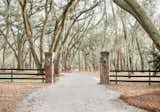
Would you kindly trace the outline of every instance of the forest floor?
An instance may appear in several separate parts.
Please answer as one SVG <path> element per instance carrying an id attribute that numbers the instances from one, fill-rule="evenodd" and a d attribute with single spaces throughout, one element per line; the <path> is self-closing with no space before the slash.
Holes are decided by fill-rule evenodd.
<path id="1" fill-rule="evenodd" d="M 58 95 L 53 96 L 52 100 L 54 99 L 56 100 L 51 103 L 60 103 L 66 99 L 64 98 L 68 99 L 66 103 L 71 102 L 68 104 L 72 103 L 76 103 L 72 105 L 77 112 L 84 112 L 82 111 L 88 112 L 92 112 L 97 111 L 95 107 L 95 105 L 101 104 L 102 106 L 100 108 L 104 106 L 105 104 L 107 106 L 108 110 L 111 109 L 109 104 L 108 103 L 112 104 L 114 109 L 116 105 L 116 107 L 118 111 L 115 110 L 111 112 L 120 112 L 125 110 L 122 109 L 128 109 L 124 112 L 132 112 L 134 111 L 139 112 L 143 111 L 133 107 L 127 105 L 119 99 L 119 97 L 123 100 L 129 104 L 143 109 L 150 110 L 152 111 L 150 112 L 160 112 L 160 85 L 156 84 L 152 84 L 151 86 L 148 86 L 148 84 L 133 83 L 120 83 L 117 85 L 113 84 L 109 85 L 106 86 L 106 91 L 105 89 L 101 86 L 97 85 L 97 84 L 99 80 L 99 73 L 93 73 L 83 72 L 85 73 L 80 73 L 82 77 L 77 72 L 75 76 L 73 75 L 74 74 L 65 76 L 54 86 L 46 86 L 49 84 L 37 83 L 0 83 L 0 112 L 14 112 L 16 106 L 22 102 L 22 99 L 26 98 L 25 99 L 22 104 L 24 104 L 21 109 L 26 109 L 24 110 L 20 110 L 17 112 L 29 112 L 27 107 L 31 107 L 29 109 L 33 109 L 38 107 L 32 107 L 36 103 L 41 106 L 45 103 L 46 103 L 43 98 L 48 94 L 45 93 L 50 93 L 49 95 L 53 94 L 52 93 L 57 91 L 58 92 L 56 93 L 63 97 L 61 97 L 57 100 Z M 88 94 L 87 96 L 83 96 L 82 99 L 83 101 L 78 102 L 81 98 L 77 101 L 73 99 L 73 100 L 67 98 L 76 97 L 76 95 L 83 95 L 85 95 L 83 94 Z M 102 102 L 98 102 L 103 99 L 107 99 L 109 101 Z M 92 100 L 95 104 L 89 104 Z M 78 106 L 82 106 L 82 110 L 78 108 Z M 101 94 L 98 94 L 97 91 L 101 91 Z M 95 91 L 96 96 L 90 94 L 94 93 Z M 42 110 L 37 111 L 38 112 L 45 112 Z M 62 103 L 61 107 L 65 106 L 65 104 L 63 105 Z M 84 107 L 83 103 L 87 105 Z M 112 91 L 117 91 L 117 93 L 113 92 Z M 36 111 L 30 111 L 31 112 L 36 112 Z M 45 88 L 43 89 L 38 89 L 40 88 Z M 99 99 L 99 96 L 103 96 L 101 97 Z M 59 112 L 63 112 L 63 110 L 62 110 Z M 105 94 L 104 90 L 107 93 Z M 83 109 L 87 109 L 88 110 L 83 110 Z M 77 90 L 79 93 L 77 94 Z M 40 100 L 36 100 L 40 98 Z M 96 99 L 92 98 L 96 97 Z M 44 101 L 43 103 L 40 101 Z M 88 105 L 86 104 L 88 101 Z M 86 77 L 83 76 L 84 74 Z M 103 112 L 103 109 L 102 111 L 99 112 Z M 51 89 L 46 89 L 49 88 Z M 85 90 L 82 89 L 84 88 Z M 119 93 L 121 94 L 116 94 Z M 46 111 L 49 112 L 51 111 Z"/>
<path id="2" fill-rule="evenodd" d="M 47 84 L 39 83 L 15 83 L 1 82 L 0 85 L 0 112 L 14 112 L 16 107 L 16 104 L 22 101 L 22 100 L 26 95 L 30 93 L 34 90 L 35 90 L 39 88 L 46 87 Z"/>
<path id="3" fill-rule="evenodd" d="M 148 84 L 134 83 L 120 83 L 117 85 L 114 84 L 106 86 L 106 88 L 108 88 L 112 90 L 117 91 L 121 93 L 120 99 L 124 100 L 126 102 L 131 105 L 144 109 L 148 110 L 152 112 L 160 112 L 160 85 L 155 84 L 150 86 L 146 85 Z"/>
<path id="4" fill-rule="evenodd" d="M 113 83 L 109 85 L 106 86 L 107 89 L 113 90 L 119 92 L 120 92 L 121 95 L 120 98 L 121 99 L 131 105 L 135 106 L 139 108 L 145 109 L 152 112 L 160 112 L 160 84 L 151 84 L 149 87 L 148 83 L 126 83 L 122 82 L 124 83 L 118 83 L 117 85 Z M 99 74 L 98 72 L 96 73 L 87 73 L 94 76 L 98 78 L 99 78 Z M 140 73 L 140 75 L 145 75 L 145 72 L 144 74 Z M 139 79 L 142 80 L 146 80 L 144 79 Z M 127 80 L 131 80 L 133 79 L 129 79 Z M 136 75 L 138 74 L 133 74 Z M 124 73 L 123 74 L 124 76 Z"/>
<path id="5" fill-rule="evenodd" d="M 93 77 L 89 75 L 84 75 L 80 73 L 65 73 L 64 77 L 60 78 L 55 85 L 52 85 L 34 92 L 28 95 L 17 107 L 16 112 L 145 112 L 145 110 L 139 109 L 135 107 L 131 106 L 119 99 L 120 94 L 108 89 L 106 92 L 106 88 L 102 85 L 99 85 L 96 77 Z"/>

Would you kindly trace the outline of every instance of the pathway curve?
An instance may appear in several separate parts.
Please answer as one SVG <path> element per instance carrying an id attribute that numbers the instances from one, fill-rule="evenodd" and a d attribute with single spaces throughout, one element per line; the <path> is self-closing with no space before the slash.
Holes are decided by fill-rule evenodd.
<path id="1" fill-rule="evenodd" d="M 118 99 L 119 95 L 118 93 L 108 90 L 105 89 L 103 85 L 98 85 L 96 79 L 91 76 L 87 75 L 83 75 L 76 73 L 72 73 L 70 74 L 64 74 L 66 75 L 55 84 L 57 85 L 50 86 L 46 88 L 40 89 L 27 96 L 26 97 L 24 101 L 18 106 L 16 112 L 146 112 L 143 110 L 141 110 L 134 107 L 128 105 L 122 101 Z"/>

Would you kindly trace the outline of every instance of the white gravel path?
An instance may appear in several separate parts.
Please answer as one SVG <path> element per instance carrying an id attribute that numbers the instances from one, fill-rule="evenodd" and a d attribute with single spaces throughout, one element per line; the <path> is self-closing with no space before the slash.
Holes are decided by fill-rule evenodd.
<path id="1" fill-rule="evenodd" d="M 18 106 L 16 112 L 146 112 L 143 110 L 141 110 L 134 107 L 128 105 L 122 101 L 118 99 L 119 95 L 118 93 L 108 90 L 105 89 L 103 85 L 98 85 L 96 80 L 92 77 L 87 75 L 81 75 L 77 73 L 72 73 L 70 74 L 64 74 L 66 75 L 55 84 L 57 85 L 53 85 L 46 88 L 40 89 L 27 96 L 26 97 L 24 101 Z"/>

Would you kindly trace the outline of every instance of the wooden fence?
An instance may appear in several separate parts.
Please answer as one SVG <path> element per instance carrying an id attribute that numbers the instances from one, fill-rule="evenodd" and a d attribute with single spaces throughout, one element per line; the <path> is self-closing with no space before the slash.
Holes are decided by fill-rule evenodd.
<path id="1" fill-rule="evenodd" d="M 154 75 L 151 73 L 159 73 L 160 71 L 152 70 L 110 70 L 110 72 L 114 74 L 110 75 L 110 82 L 115 82 L 117 84 L 119 82 L 133 82 L 148 83 L 150 86 L 151 84 L 152 83 L 160 83 L 160 75 L 156 74 L 158 75 Z M 140 75 L 137 73 L 145 73 L 145 75 Z M 156 78 L 156 80 L 152 80 L 152 78 Z M 131 78 L 138 78 L 138 80 L 134 79 Z M 128 75 L 125 74 L 128 73 Z M 122 74 L 117 74 L 120 73 Z M 144 79 L 145 77 L 145 81 Z"/>
<path id="2" fill-rule="evenodd" d="M 0 71 L 0 81 L 5 81 L 3 80 L 13 82 L 19 80 L 25 80 L 23 81 L 28 80 L 42 80 L 40 81 L 45 82 L 45 78 L 44 69 L 23 69 L 9 68 L 10 69 L 6 68 L 1 68 Z"/>

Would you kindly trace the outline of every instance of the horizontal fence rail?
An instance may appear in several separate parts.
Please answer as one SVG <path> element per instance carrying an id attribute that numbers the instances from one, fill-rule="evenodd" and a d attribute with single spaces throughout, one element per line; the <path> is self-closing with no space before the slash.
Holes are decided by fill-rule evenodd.
<path id="1" fill-rule="evenodd" d="M 160 70 L 110 70 L 110 72 L 160 72 Z"/>
<path id="2" fill-rule="evenodd" d="M 0 68 L 0 70 L 28 70 L 39 71 L 37 70 L 42 71 L 40 70 L 44 71 L 43 67 L 42 69 L 38 69 L 26 68 L 22 69 L 10 68 Z"/>
<path id="3" fill-rule="evenodd" d="M 160 77 L 160 76 L 146 76 L 138 75 L 136 76 L 132 75 L 128 76 L 124 75 L 118 75 L 117 77 Z M 110 75 L 110 77 L 115 77 L 117 76 L 115 75 Z"/>
<path id="4" fill-rule="evenodd" d="M 24 69 L 8 68 L 0 68 L 0 81 L 5 81 L 3 80 L 13 82 L 19 80 L 42 80 L 42 82 L 45 82 L 45 76 L 44 69 Z"/>
<path id="5" fill-rule="evenodd" d="M 150 86 L 151 84 L 152 83 L 160 83 L 160 75 L 151 75 L 151 73 L 160 73 L 160 71 L 158 70 L 110 70 L 111 73 L 115 73 L 111 75 L 110 76 L 110 82 L 115 82 L 117 84 L 119 82 L 133 82 L 148 83 Z M 131 73 L 144 73 L 145 75 L 140 75 L 138 74 L 139 75 L 134 74 L 136 75 L 131 75 Z M 128 75 L 124 75 L 123 73 L 128 73 Z M 118 79 L 120 78 L 129 78 L 127 79 Z M 141 79 L 140 78 L 148 78 L 144 80 L 144 79 L 143 80 Z M 152 80 L 152 78 L 156 78 L 156 80 Z M 132 78 L 136 78 L 135 79 L 130 79 Z M 145 74 L 146 73 L 148 73 L 148 75 Z M 117 74 L 120 73 L 122 74 Z M 137 78 L 138 78 L 140 79 L 136 79 Z"/>

